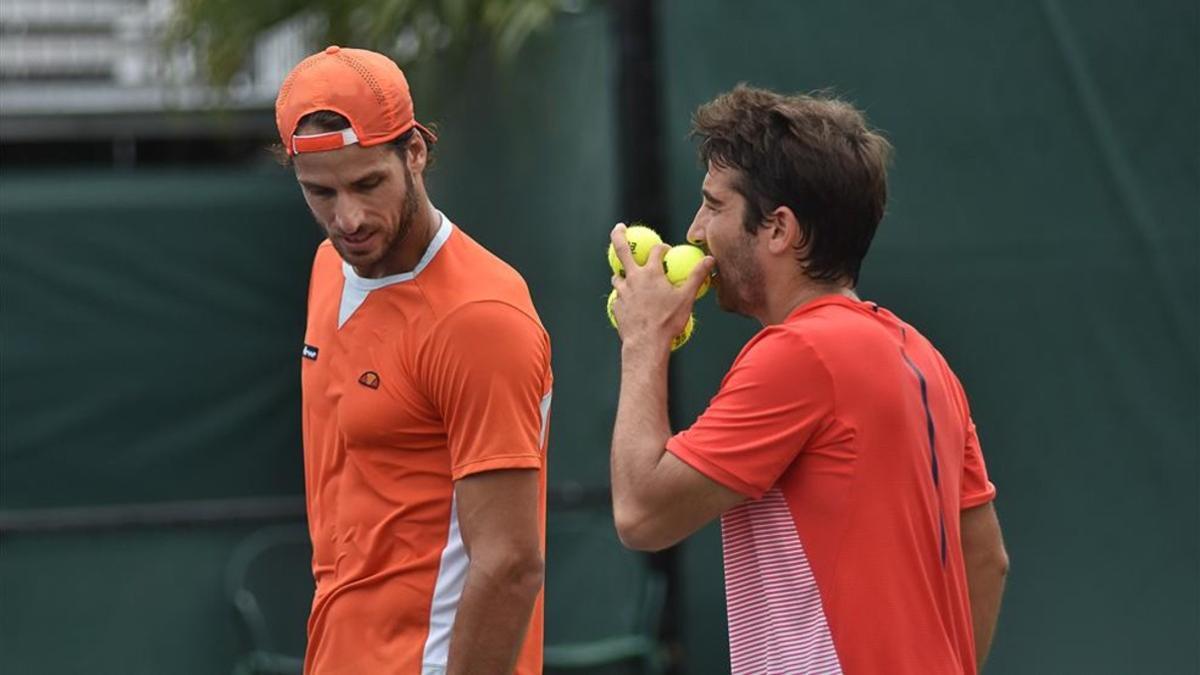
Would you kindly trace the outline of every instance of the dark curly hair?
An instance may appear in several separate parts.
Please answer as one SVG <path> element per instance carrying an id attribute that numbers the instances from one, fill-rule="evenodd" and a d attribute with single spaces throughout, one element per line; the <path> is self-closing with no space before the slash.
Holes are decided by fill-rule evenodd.
<path id="1" fill-rule="evenodd" d="M 887 168 L 893 148 L 879 132 L 870 128 L 861 112 L 848 103 L 823 93 L 788 96 L 742 84 L 698 108 L 693 118 L 691 136 L 698 139 L 701 162 L 736 171 L 735 189 L 746 199 L 745 229 L 753 234 L 768 213 L 780 206 L 789 207 L 799 220 L 802 235 L 797 254 L 804 273 L 814 280 L 833 281 L 848 279 L 855 286 L 858 282 L 861 265 L 884 213 L 887 196 Z"/>

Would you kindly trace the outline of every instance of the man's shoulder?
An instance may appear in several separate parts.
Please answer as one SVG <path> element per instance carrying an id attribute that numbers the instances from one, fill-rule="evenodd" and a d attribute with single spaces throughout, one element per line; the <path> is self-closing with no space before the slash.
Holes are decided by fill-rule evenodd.
<path id="1" fill-rule="evenodd" d="M 882 357 L 889 358 L 896 355 L 905 338 L 905 331 L 912 331 L 910 336 L 923 341 L 922 337 L 892 314 L 872 303 L 842 298 L 832 298 L 819 301 L 790 315 L 784 322 L 764 328 L 747 346 L 746 352 L 753 348 L 766 357 L 758 360 L 783 363 L 786 358 L 818 360 L 826 371 L 839 371 L 846 367 L 857 369 Z"/>
<path id="2" fill-rule="evenodd" d="M 422 283 L 422 287 L 436 315 L 443 317 L 456 312 L 465 306 L 481 303 L 498 303 L 511 306 L 540 324 L 528 286 L 524 279 L 516 269 L 472 238 L 460 228 L 456 227 L 446 247 L 446 256 L 433 275 Z"/>
<path id="3" fill-rule="evenodd" d="M 454 254 L 451 258 L 451 262 L 459 267 L 457 271 L 468 277 L 498 277 L 518 282 L 524 287 L 524 279 L 513 266 L 479 242 L 456 224 L 450 242 Z"/>
<path id="4" fill-rule="evenodd" d="M 821 353 L 864 334 L 870 334 L 878 329 L 877 323 L 856 309 L 840 303 L 824 303 L 819 306 L 794 313 L 781 323 L 768 326 L 761 330 L 747 346 L 765 350 L 798 351 Z"/>
<path id="5" fill-rule="evenodd" d="M 782 384 L 798 378 L 806 380 L 816 377 L 824 378 L 828 371 L 822 353 L 821 345 L 824 341 L 803 330 L 803 325 L 796 322 L 787 322 L 765 327 L 746 343 L 736 359 L 730 372 L 739 371 L 743 377 L 749 377 L 757 381 L 770 381 Z"/>
<path id="6" fill-rule="evenodd" d="M 341 270 L 341 259 L 335 248 L 330 240 L 326 238 L 318 245 L 313 258 L 312 271 L 314 277 L 322 273 L 327 273 L 330 269 Z"/>
<path id="7" fill-rule="evenodd" d="M 341 284 L 343 280 L 342 267 L 342 260 L 329 239 L 325 239 L 318 246 L 314 254 L 310 277 L 310 291 L 327 287 L 331 284 Z"/>

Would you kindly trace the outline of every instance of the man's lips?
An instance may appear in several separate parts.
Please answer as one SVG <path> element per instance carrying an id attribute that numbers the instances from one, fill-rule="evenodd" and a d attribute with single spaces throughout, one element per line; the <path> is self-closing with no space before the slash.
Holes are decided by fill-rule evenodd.
<path id="1" fill-rule="evenodd" d="M 358 232 L 352 235 L 343 234 L 341 237 L 342 241 L 352 247 L 358 248 L 367 243 L 373 238 L 376 233 L 373 229 L 372 231 Z"/>

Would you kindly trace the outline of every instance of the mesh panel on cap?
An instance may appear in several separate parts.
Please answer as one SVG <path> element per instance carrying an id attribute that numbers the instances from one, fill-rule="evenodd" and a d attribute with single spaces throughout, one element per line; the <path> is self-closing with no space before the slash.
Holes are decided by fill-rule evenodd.
<path id="1" fill-rule="evenodd" d="M 296 79 L 299 74 L 316 64 L 320 60 L 315 58 L 309 58 L 297 65 L 281 86 L 277 107 L 281 109 L 286 106 Z M 289 134 L 295 130 L 288 130 Z"/>
<path id="2" fill-rule="evenodd" d="M 370 88 L 376 97 L 378 104 L 386 108 L 388 101 L 377 81 L 369 69 L 365 66 L 357 59 L 347 54 L 343 51 L 339 51 L 336 56 L 356 71 L 363 79 Z"/>

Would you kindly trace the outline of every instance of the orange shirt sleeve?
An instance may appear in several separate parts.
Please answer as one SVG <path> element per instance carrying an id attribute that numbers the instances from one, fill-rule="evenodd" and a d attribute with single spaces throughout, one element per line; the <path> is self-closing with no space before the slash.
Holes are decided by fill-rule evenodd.
<path id="1" fill-rule="evenodd" d="M 421 369 L 431 399 L 440 412 L 446 428 L 453 480 L 476 473 L 501 469 L 537 469 L 543 466 L 542 430 L 544 425 L 542 405 L 549 379 L 550 350 L 548 337 L 539 323 L 515 307 L 500 301 L 483 301 L 466 304 L 444 317 L 426 340 L 416 367 Z"/>
<path id="2" fill-rule="evenodd" d="M 816 351 L 799 335 L 790 331 L 767 329 L 744 349 L 725 378 L 718 392 L 692 427 L 668 440 L 667 450 L 711 479 L 750 498 L 757 499 L 770 489 L 817 432 L 833 410 L 833 386 L 830 374 Z"/>

